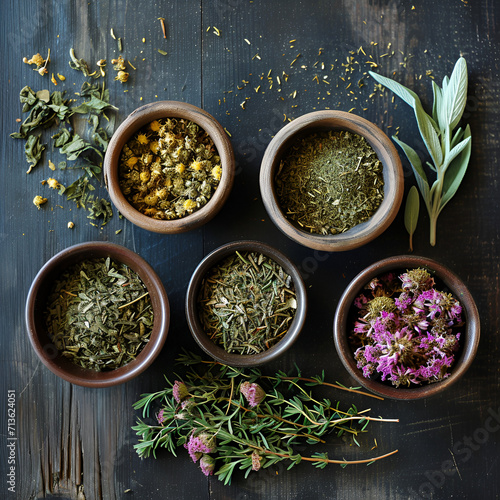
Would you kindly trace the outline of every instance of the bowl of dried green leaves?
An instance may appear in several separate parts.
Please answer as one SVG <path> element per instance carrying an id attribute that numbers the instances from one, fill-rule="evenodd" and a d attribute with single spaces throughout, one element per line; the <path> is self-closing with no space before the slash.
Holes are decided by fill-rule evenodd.
<path id="1" fill-rule="evenodd" d="M 188 325 L 195 340 L 202 349 L 216 360 L 227 365 L 241 367 L 256 366 L 269 362 L 284 353 L 297 339 L 305 322 L 307 303 L 306 289 L 298 268 L 283 254 L 274 248 L 262 242 L 248 240 L 228 243 L 215 250 L 204 258 L 193 273 L 187 290 L 185 306 Z"/>
<path id="2" fill-rule="evenodd" d="M 212 219 L 223 206 L 229 195 L 233 184 L 235 163 L 233 150 L 227 133 L 214 117 L 196 106 L 176 101 L 162 101 L 139 107 L 127 117 L 114 134 L 109 144 L 104 161 L 105 180 L 112 202 L 127 219 L 138 226 L 157 233 L 170 234 L 185 232 L 197 228 Z"/>
<path id="3" fill-rule="evenodd" d="M 400 158 L 392 142 L 381 130 L 368 120 L 346 112 L 325 110 L 306 114 L 289 123 L 278 132 L 267 147 L 262 161 L 260 173 L 260 190 L 265 207 L 271 219 L 282 232 L 296 242 L 310 248 L 325 251 L 344 251 L 359 247 L 371 241 L 387 229 L 397 214 L 403 197 L 404 179 Z"/>
<path id="4" fill-rule="evenodd" d="M 25 313 L 28 335 L 35 352 L 44 364 L 54 373 L 65 380 L 77 385 L 88 387 L 104 387 L 121 384 L 140 374 L 153 362 L 163 347 L 168 331 L 170 317 L 169 302 L 163 284 L 151 266 L 139 255 L 122 246 L 106 242 L 86 242 L 66 248 L 51 258 L 41 269 L 33 281 L 28 294 Z"/>

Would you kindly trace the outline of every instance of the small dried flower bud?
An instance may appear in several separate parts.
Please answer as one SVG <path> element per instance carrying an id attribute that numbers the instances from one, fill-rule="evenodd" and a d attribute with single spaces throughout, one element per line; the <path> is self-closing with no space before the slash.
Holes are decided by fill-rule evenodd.
<path id="1" fill-rule="evenodd" d="M 261 467 L 261 463 L 262 457 L 255 451 L 254 451 L 251 456 L 252 462 L 252 470 L 254 471 L 258 471 Z"/>
<path id="2" fill-rule="evenodd" d="M 164 409 L 163 408 L 158 412 L 157 416 L 157 420 L 160 425 L 165 421 Z"/>
<path id="3" fill-rule="evenodd" d="M 41 197 L 43 196 L 38 195 L 36 196 L 35 196 L 33 200 L 33 204 L 39 209 L 41 208 L 39 207 L 48 201 L 48 199 L 46 198 Z"/>
<path id="4" fill-rule="evenodd" d="M 189 166 L 195 171 L 199 171 L 203 168 L 201 163 L 197 161 L 193 161 L 191 165 Z"/>
<path id="5" fill-rule="evenodd" d="M 150 123 L 149 128 L 154 132 L 158 132 L 161 126 L 160 122 L 156 120 L 155 120 Z"/>
<path id="6" fill-rule="evenodd" d="M 214 179 L 219 180 L 221 179 L 222 171 L 222 167 L 219 165 L 217 165 L 212 169 L 211 174 Z"/>
<path id="7" fill-rule="evenodd" d="M 154 141 L 150 143 L 150 150 L 155 154 L 157 154 L 159 149 L 159 145 L 157 141 Z"/>
<path id="8" fill-rule="evenodd" d="M 115 78 L 115 80 L 121 81 L 119 82 L 123 83 L 127 82 L 129 77 L 129 73 L 126 72 L 121 70 L 121 72 L 120 70 Z"/>
<path id="9" fill-rule="evenodd" d="M 126 69 L 125 62 L 122 56 L 120 56 L 116 59 L 112 59 L 111 62 L 114 66 L 114 69 L 117 71 L 124 70 Z"/>
<path id="10" fill-rule="evenodd" d="M 188 199 L 184 201 L 183 206 L 184 209 L 189 212 L 195 209 L 197 205 L 195 201 L 190 199 Z"/>
<path id="11" fill-rule="evenodd" d="M 64 81 L 66 80 L 66 77 L 65 76 L 58 73 L 57 74 L 57 78 L 58 76 L 59 80 Z"/>
<path id="12" fill-rule="evenodd" d="M 42 66 L 39 70 L 38 68 L 38 73 L 42 76 L 47 73 L 48 73 L 48 72 L 47 68 L 43 67 Z"/>
<path id="13" fill-rule="evenodd" d="M 144 201 L 147 205 L 152 206 L 156 205 L 156 204 L 158 200 L 158 196 L 157 196 L 154 194 L 149 194 L 144 197 Z"/>
<path id="14" fill-rule="evenodd" d="M 133 156 L 126 160 L 126 166 L 130 168 L 136 165 L 138 161 L 138 158 Z"/>
<path id="15" fill-rule="evenodd" d="M 186 385 L 182 382 L 176 380 L 174 383 L 173 388 L 173 395 L 177 403 L 181 402 L 183 400 L 189 396 L 189 392 Z"/>
<path id="16" fill-rule="evenodd" d="M 67 226 L 69 229 L 73 229 L 75 225 L 71 220 L 70 222 L 68 222 Z"/>
<path id="17" fill-rule="evenodd" d="M 141 182 L 145 183 L 146 182 L 150 179 L 150 172 L 148 171 L 142 171 L 140 174 L 140 178 Z"/>
<path id="18" fill-rule="evenodd" d="M 138 134 L 137 139 L 137 140 L 139 143 L 140 144 L 145 145 L 149 143 L 149 141 L 148 137 L 144 134 Z"/>
<path id="19" fill-rule="evenodd" d="M 27 57 L 23 57 L 23 61 L 24 63 L 29 64 L 29 61 Z"/>
<path id="20" fill-rule="evenodd" d="M 175 168 L 176 172 L 180 174 L 184 173 L 184 172 L 186 168 L 184 164 L 182 163 L 178 163 Z"/>
<path id="21" fill-rule="evenodd" d="M 96 64 L 98 65 L 96 66 L 102 67 L 106 66 L 106 61 L 105 59 L 101 59 L 99 60 L 98 60 Z"/>
<path id="22" fill-rule="evenodd" d="M 38 67 L 44 66 L 45 60 L 38 52 L 35 56 L 34 54 L 31 59 L 27 61 L 29 65 L 30 64 L 34 64 Z"/>
<path id="23" fill-rule="evenodd" d="M 47 183 L 50 188 L 54 189 L 58 189 L 60 186 L 59 182 L 55 179 L 53 178 L 49 178 L 48 180 L 47 178 Z"/>
<path id="24" fill-rule="evenodd" d="M 251 407 L 255 407 L 262 402 L 266 395 L 264 391 L 258 384 L 245 381 L 240 386 L 240 391 L 244 396 L 247 401 Z"/>
<path id="25" fill-rule="evenodd" d="M 205 454 L 201 457 L 200 462 L 200 467 L 202 471 L 206 476 L 213 475 L 215 466 L 215 460 L 209 455 Z"/>

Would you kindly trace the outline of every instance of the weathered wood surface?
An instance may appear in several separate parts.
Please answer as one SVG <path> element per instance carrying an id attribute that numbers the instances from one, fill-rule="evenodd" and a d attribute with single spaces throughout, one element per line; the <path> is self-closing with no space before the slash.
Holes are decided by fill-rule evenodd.
<path id="1" fill-rule="evenodd" d="M 0 3 L 2 59 L 0 197 L 1 376 L 0 461 L 2 498 L 140 499 L 169 498 L 291 498 L 388 499 L 421 498 L 499 498 L 498 459 L 500 421 L 498 320 L 499 314 L 499 62 L 498 57 L 500 4 L 491 0 L 396 1 L 388 0 L 327 1 L 191 0 L 174 2 L 21 0 Z M 265 370 L 291 369 L 294 363 L 311 376 L 324 368 L 328 380 L 352 383 L 338 359 L 332 340 L 332 323 L 337 300 L 350 279 L 374 260 L 409 251 L 402 210 L 390 228 L 372 244 L 343 254 L 323 254 L 300 247 L 281 234 L 268 219 L 260 199 L 257 176 L 264 148 L 286 119 L 323 108 L 350 110 L 373 121 L 390 135 L 395 132 L 423 153 L 411 110 L 388 93 L 370 98 L 374 82 L 362 76 L 370 61 L 419 93 L 427 107 L 431 101 L 431 76 L 440 82 L 462 53 L 468 61 L 470 85 L 466 114 L 473 136 L 472 160 L 462 188 L 440 217 L 437 246 L 428 246 L 428 216 L 422 215 L 415 237 L 415 253 L 437 259 L 460 275 L 476 299 L 482 322 L 482 336 L 477 358 L 461 384 L 430 400 L 403 403 L 330 395 L 373 409 L 373 413 L 401 419 L 399 424 L 373 425 L 358 450 L 334 439 L 322 449 L 332 457 L 364 457 L 398 448 L 400 454 L 369 466 L 317 469 L 305 463 L 287 472 L 285 463 L 251 475 L 246 481 L 237 473 L 230 487 L 203 476 L 182 450 L 177 458 L 160 452 L 157 459 L 140 460 L 133 450 L 135 413 L 130 406 L 142 393 L 160 389 L 181 346 L 196 350 L 184 317 L 184 297 L 189 276 L 203 256 L 222 243 L 247 237 L 275 245 L 301 266 L 308 287 L 310 307 L 304 332 L 289 353 Z M 59 161 L 59 152 L 48 149 L 42 164 L 27 177 L 22 142 L 8 138 L 21 114 L 17 93 L 26 84 L 36 90 L 55 87 L 22 62 L 22 57 L 52 49 L 50 70 L 67 76 L 57 89 L 78 90 L 84 79 L 68 67 L 69 48 L 92 63 L 118 55 L 110 29 L 123 39 L 123 55 L 136 66 L 126 86 L 113 81 L 110 69 L 107 80 L 120 120 L 141 104 L 162 99 L 181 100 L 205 108 L 230 132 L 238 164 L 234 189 L 223 211 L 202 229 L 178 236 L 164 236 L 146 232 L 115 216 L 103 230 L 90 225 L 85 213 L 51 193 L 49 205 L 39 211 L 30 203 L 35 195 L 49 193 L 39 182 L 52 175 L 47 160 Z M 173 315 L 165 349 L 153 366 L 135 380 L 115 388 L 94 390 L 73 386 L 55 377 L 36 358 L 25 332 L 24 303 L 32 278 L 47 259 L 68 245 L 90 240 L 110 240 L 135 250 L 156 268 L 168 292 Z M 15 494 L 7 491 L 8 443 L 7 391 L 14 391 L 16 402 Z M 408 164 L 404 161 L 407 191 L 414 181 Z M 158 16 L 166 18 L 167 40 L 163 39 Z M 76 224 L 73 230 L 66 229 L 70 219 Z M 375 437 L 379 448 L 370 452 Z M 267 78 L 271 69 L 272 90 Z"/>

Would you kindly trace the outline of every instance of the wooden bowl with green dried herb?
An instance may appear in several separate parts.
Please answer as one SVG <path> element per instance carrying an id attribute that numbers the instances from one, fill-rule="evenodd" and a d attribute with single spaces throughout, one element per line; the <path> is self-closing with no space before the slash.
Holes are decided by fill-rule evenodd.
<path id="1" fill-rule="evenodd" d="M 306 289 L 299 270 L 285 255 L 267 244 L 255 241 L 239 241 L 226 244 L 206 256 L 194 271 L 189 284 L 186 297 L 186 315 L 191 333 L 201 348 L 216 360 L 227 365 L 241 367 L 262 365 L 280 356 L 295 342 L 305 322 L 307 303 Z"/>
<path id="2" fill-rule="evenodd" d="M 325 110 L 306 114 L 289 123 L 275 135 L 265 152 L 260 169 L 260 186 L 263 202 L 271 219 L 281 231 L 293 240 L 307 247 L 325 251 L 344 251 L 359 247 L 371 241 L 385 231 L 397 215 L 404 193 L 404 178 L 400 158 L 390 139 L 377 127 L 365 119 L 346 112 Z"/>
<path id="3" fill-rule="evenodd" d="M 233 184 L 235 163 L 233 150 L 228 135 L 220 124 L 210 114 L 195 106 L 177 101 L 162 101 L 140 107 L 130 114 L 115 132 L 109 144 L 104 161 L 105 180 L 112 202 L 127 219 L 140 227 L 154 232 L 166 234 L 180 233 L 194 229 L 206 223 L 217 214 L 227 200 Z"/>
<path id="4" fill-rule="evenodd" d="M 69 247 L 51 258 L 41 269 L 31 285 L 26 304 L 26 321 L 29 338 L 36 353 L 44 364 L 56 375 L 74 384 L 89 387 L 104 387 L 121 384 L 138 375 L 150 365 L 161 351 L 168 332 L 170 316 L 168 299 L 163 284 L 149 264 L 137 254 L 122 246 L 105 242 L 88 242 Z"/>

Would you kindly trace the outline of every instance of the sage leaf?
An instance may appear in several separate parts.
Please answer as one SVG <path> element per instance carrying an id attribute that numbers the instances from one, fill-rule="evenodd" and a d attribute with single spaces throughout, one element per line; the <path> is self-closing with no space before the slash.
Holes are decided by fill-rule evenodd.
<path id="1" fill-rule="evenodd" d="M 417 188 L 413 185 L 410 190 L 407 196 L 406 204 L 405 208 L 404 221 L 405 227 L 409 234 L 409 239 L 410 251 L 413 251 L 413 235 L 415 231 L 418 221 L 420 204 L 419 196 Z"/>
<path id="2" fill-rule="evenodd" d="M 440 87 L 436 84 L 434 80 L 432 80 L 433 97 L 434 97 L 433 101 L 433 105 L 432 114 L 434 121 L 440 125 L 440 128 L 442 122 L 439 118 L 439 112 L 442 106 L 442 92 Z"/>
<path id="3" fill-rule="evenodd" d="M 439 138 L 434 126 L 431 122 L 431 118 L 429 116 L 423 109 L 420 103 L 414 107 L 415 115 L 421 136 L 432 159 L 436 167 L 442 164 L 443 158 L 443 154 Z"/>
<path id="4" fill-rule="evenodd" d="M 439 207 L 439 213 L 455 194 L 463 179 L 470 159 L 472 142 L 471 141 L 471 132 L 468 124 L 464 132 L 464 140 L 469 139 L 459 156 L 458 156 L 452 161 L 447 170 L 444 178 L 442 194 Z"/>
<path id="5" fill-rule="evenodd" d="M 393 92 L 402 99 L 409 105 L 413 108 L 415 108 L 415 102 L 421 103 L 419 97 L 412 91 L 406 87 L 393 80 L 373 72 L 369 71 L 369 73 L 374 79 Z"/>
<path id="6" fill-rule="evenodd" d="M 450 130 L 453 130 L 458 124 L 464 111 L 467 97 L 467 91 L 468 83 L 466 60 L 461 56 L 456 63 L 445 92 L 443 98 L 443 106 L 446 110 L 446 123 L 450 126 Z"/>
<path id="7" fill-rule="evenodd" d="M 392 136 L 393 140 L 399 145 L 404 152 L 408 159 L 412 167 L 419 188 L 425 203 L 429 210 L 428 200 L 429 200 L 430 189 L 426 174 L 422 166 L 421 161 L 418 155 L 414 149 L 400 140 L 396 136 Z"/>
<path id="8" fill-rule="evenodd" d="M 451 163 L 462 151 L 470 142 L 471 141 L 471 137 L 469 136 L 462 141 L 451 150 L 446 156 L 446 160 L 445 164 L 451 164 Z M 443 170 L 446 171 L 447 169 Z"/>

